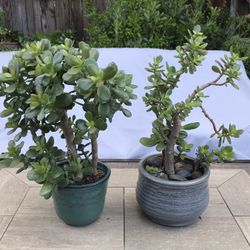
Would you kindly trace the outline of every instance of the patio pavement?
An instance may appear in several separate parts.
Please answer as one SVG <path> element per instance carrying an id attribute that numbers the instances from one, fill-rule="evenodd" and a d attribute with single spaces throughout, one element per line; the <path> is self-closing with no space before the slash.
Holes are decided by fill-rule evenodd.
<path id="1" fill-rule="evenodd" d="M 197 250 L 227 250 L 250 249 L 250 177 L 245 170 L 249 171 L 250 164 L 223 164 L 220 169 L 217 165 L 212 167 L 210 181 L 210 200 L 208 208 L 197 223 L 189 227 L 177 228 L 164 227 L 153 223 L 144 217 L 138 207 L 135 198 L 135 191 L 137 176 L 136 163 L 110 163 L 112 170 L 104 211 L 100 219 L 95 223 L 84 228 L 80 228 L 68 226 L 58 219 L 54 211 L 52 198 L 47 201 L 39 196 L 39 186 L 35 183 L 27 181 L 25 172 L 15 176 L 16 169 L 6 169 L 0 171 L 0 250 L 86 250 L 180 250 L 184 249 Z"/>

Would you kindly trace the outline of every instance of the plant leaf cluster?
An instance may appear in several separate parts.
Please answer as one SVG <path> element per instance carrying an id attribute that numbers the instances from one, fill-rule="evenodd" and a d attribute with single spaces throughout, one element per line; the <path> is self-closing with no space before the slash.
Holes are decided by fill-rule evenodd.
<path id="1" fill-rule="evenodd" d="M 203 99 L 207 97 L 205 94 L 205 90 L 210 87 L 217 87 L 230 85 L 238 90 L 238 86 L 234 80 L 239 79 L 240 71 L 240 67 L 236 62 L 241 59 L 236 53 L 231 53 L 230 57 L 226 55 L 214 64 L 211 69 L 219 76 L 215 80 L 199 86 L 184 100 L 174 103 L 171 98 L 174 91 L 178 86 L 181 76 L 186 73 L 193 74 L 204 59 L 206 54 L 206 44 L 204 41 L 206 37 L 200 31 L 194 31 L 190 33 L 186 43 L 182 46 L 178 46 L 176 50 L 180 68 L 178 69 L 166 63 L 164 67 L 162 63 L 163 57 L 157 56 L 147 69 L 151 74 L 148 78 L 150 85 L 146 87 L 148 91 L 143 98 L 148 110 L 154 112 L 156 119 L 152 125 L 152 134 L 148 137 L 144 137 L 140 140 L 143 145 L 149 147 L 155 146 L 158 151 L 163 153 L 163 160 L 166 152 L 170 152 L 174 158 L 174 151 L 169 151 L 171 147 L 175 147 L 178 151 L 178 157 L 184 159 L 193 146 L 186 141 L 188 135 L 188 131 L 199 127 L 200 123 L 196 122 L 185 124 L 185 120 L 190 114 L 193 109 L 200 108 L 207 119 L 211 122 L 214 132 L 211 136 L 217 136 L 219 144 L 217 149 L 211 151 L 207 145 L 200 147 L 197 151 L 197 157 L 200 167 L 203 162 L 210 164 L 213 161 L 232 160 L 233 156 L 232 146 L 227 146 L 221 147 L 226 140 L 231 145 L 231 138 L 238 138 L 243 131 L 236 128 L 237 127 L 230 123 L 228 129 L 224 124 L 218 128 L 203 106 Z M 167 173 L 167 166 L 163 165 Z"/>
<path id="2" fill-rule="evenodd" d="M 65 39 L 64 43 L 52 46 L 49 40 L 43 39 L 40 41 L 28 44 L 23 49 L 16 53 L 0 75 L 0 96 L 4 97 L 4 109 L 1 113 L 1 117 L 7 117 L 6 128 L 10 129 L 8 134 L 16 134 L 13 141 L 10 140 L 7 157 L 1 165 L 7 167 L 22 163 L 21 170 L 31 167 L 28 178 L 34 180 L 43 185 L 41 193 L 45 198 L 49 198 L 55 185 L 66 185 L 72 182 L 77 182 L 85 174 L 92 174 L 90 170 L 92 153 L 89 149 L 89 140 L 96 140 L 100 131 L 106 130 L 108 122 L 112 121 L 114 114 L 120 110 L 125 116 L 130 117 L 132 113 L 124 107 L 132 105 L 131 100 L 137 97 L 132 93 L 136 86 L 132 84 L 132 75 L 119 70 L 115 63 L 111 63 L 105 68 L 100 68 L 97 63 L 99 55 L 97 50 L 82 42 L 76 47 L 71 39 Z M 72 149 L 62 150 L 55 146 L 53 137 L 49 137 L 48 133 L 59 132 L 64 139 L 74 147 L 78 155 L 72 155 Z M 23 142 L 18 142 L 28 134 L 32 136 L 34 143 L 25 154 L 21 152 Z M 82 113 L 68 118 L 67 112 L 77 105 L 82 108 Z M 68 166 L 58 166 L 57 162 L 64 159 L 68 159 Z M 80 165 L 79 161 L 80 157 L 84 158 Z"/>

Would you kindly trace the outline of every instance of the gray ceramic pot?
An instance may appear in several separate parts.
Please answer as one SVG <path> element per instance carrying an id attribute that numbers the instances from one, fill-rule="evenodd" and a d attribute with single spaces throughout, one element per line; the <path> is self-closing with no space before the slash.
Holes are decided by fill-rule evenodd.
<path id="1" fill-rule="evenodd" d="M 137 184 L 136 195 L 137 201 L 140 207 L 147 217 L 159 224 L 176 227 L 181 226 L 186 226 L 194 223 L 198 220 L 200 215 L 204 212 L 208 204 L 209 197 L 208 182 L 210 171 L 206 170 L 202 177 L 193 180 L 180 182 L 167 180 L 158 178 L 147 173 L 144 167 L 145 159 L 139 163 L 139 176 Z"/>

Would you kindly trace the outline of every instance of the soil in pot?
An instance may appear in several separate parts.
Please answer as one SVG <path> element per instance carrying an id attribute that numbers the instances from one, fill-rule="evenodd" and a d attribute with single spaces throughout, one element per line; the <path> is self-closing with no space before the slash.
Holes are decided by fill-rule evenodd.
<path id="1" fill-rule="evenodd" d="M 195 164 L 194 160 L 191 158 L 186 158 L 183 160 L 176 157 L 175 160 L 175 169 L 176 173 L 173 175 L 168 176 L 165 172 L 163 168 L 162 160 L 162 156 L 160 155 L 153 155 L 155 156 L 148 157 L 145 162 L 144 165 L 146 171 L 153 176 L 168 180 L 178 181 L 182 181 L 193 180 L 202 176 L 204 172 L 204 169 L 200 167 L 201 166 Z"/>

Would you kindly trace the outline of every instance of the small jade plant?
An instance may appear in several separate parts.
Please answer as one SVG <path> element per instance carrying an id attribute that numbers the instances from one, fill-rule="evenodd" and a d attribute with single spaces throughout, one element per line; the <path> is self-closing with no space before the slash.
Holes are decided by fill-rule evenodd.
<path id="1" fill-rule="evenodd" d="M 206 166 L 207 168 L 212 161 L 233 160 L 233 151 L 231 146 L 222 146 L 226 140 L 230 145 L 232 136 L 238 138 L 243 131 L 236 128 L 236 126 L 231 124 L 227 127 L 223 125 L 218 127 L 215 122 L 207 112 L 203 104 L 203 99 L 207 97 L 204 92 L 207 88 L 214 87 L 225 87 L 230 85 L 236 89 L 239 89 L 234 79 L 238 79 L 240 66 L 236 62 L 240 59 L 237 54 L 232 53 L 230 58 L 226 55 L 218 61 L 212 66 L 212 70 L 219 75 L 214 80 L 199 86 L 182 101 L 175 103 L 171 100 L 172 95 L 179 82 L 182 75 L 186 73 L 193 74 L 204 59 L 206 54 L 206 44 L 204 41 L 206 37 L 199 31 L 188 32 L 190 36 L 185 44 L 176 48 L 178 61 L 180 65 L 179 69 L 169 65 L 163 66 L 161 56 L 156 57 L 153 62 L 147 70 L 152 74 L 147 78 L 151 84 L 145 88 L 150 91 L 144 95 L 143 99 L 149 111 L 153 111 L 156 117 L 152 124 L 152 133 L 149 138 L 143 137 L 140 141 L 143 145 L 149 147 L 156 146 L 157 151 L 162 152 L 161 163 L 159 165 L 167 178 L 174 180 L 187 180 L 182 176 L 180 176 L 176 173 L 183 161 L 187 158 L 187 154 L 194 146 L 186 142 L 187 131 L 199 127 L 200 123 L 196 122 L 185 124 L 186 119 L 194 108 L 199 108 L 206 118 L 211 122 L 213 129 L 213 133 L 210 137 L 217 136 L 219 144 L 217 149 L 210 150 L 208 146 L 200 146 L 197 150 L 197 157 L 193 161 L 188 160 L 188 169 L 192 161 L 192 169 L 191 172 L 196 173 Z M 156 174 L 159 169 L 149 163 L 146 170 L 152 174 Z M 174 152 L 176 148 L 178 152 Z M 195 178 L 194 175 L 190 179 Z"/>
<path id="2" fill-rule="evenodd" d="M 131 104 L 131 100 L 136 98 L 132 91 L 136 86 L 131 83 L 133 76 L 117 69 L 116 63 L 111 63 L 105 68 L 100 68 L 97 63 L 99 54 L 97 50 L 89 47 L 86 43 L 81 42 L 75 48 L 72 40 L 66 39 L 64 44 L 51 46 L 49 39 L 44 39 L 35 43 L 27 44 L 25 48 L 15 54 L 0 76 L 0 94 L 4 99 L 4 109 L 1 113 L 1 117 L 8 117 L 6 128 L 10 129 L 9 134 L 16 132 L 14 139 L 9 142 L 6 157 L 1 163 L 1 167 L 13 167 L 20 164 L 19 173 L 30 166 L 31 170 L 27 174 L 28 179 L 43 185 L 39 194 L 48 199 L 56 185 L 63 187 L 69 184 L 82 184 L 95 181 L 102 177 L 97 167 L 98 157 L 98 149 L 97 140 L 99 132 L 106 129 L 108 122 L 111 122 L 114 115 L 117 111 L 121 111 L 125 116 L 130 117 L 132 113 L 123 106 Z M 24 142 L 19 143 L 20 139 L 28 135 L 32 137 L 34 143 L 25 154 L 22 149 Z M 60 133 L 66 143 L 59 148 L 55 146 L 53 136 L 55 132 Z M 77 104 L 83 112 L 69 116 L 75 111 L 72 110 Z M 60 161 L 65 163 L 57 165 Z"/>

